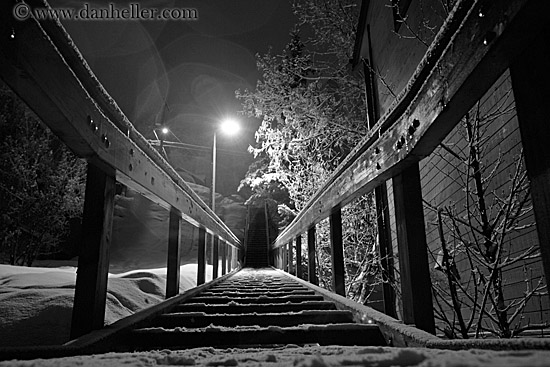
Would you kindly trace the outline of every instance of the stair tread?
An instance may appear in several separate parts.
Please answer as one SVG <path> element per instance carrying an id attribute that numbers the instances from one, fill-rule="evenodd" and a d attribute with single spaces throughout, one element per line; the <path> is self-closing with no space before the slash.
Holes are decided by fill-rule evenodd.
<path id="1" fill-rule="evenodd" d="M 180 312 L 165 314 L 156 319 L 150 326 L 165 327 L 178 327 L 176 326 L 199 328 L 211 325 L 220 326 L 250 326 L 254 325 L 263 326 L 268 326 L 272 325 L 281 326 L 293 326 L 301 324 L 322 324 L 353 323 L 353 317 L 351 312 L 338 310 L 303 310 L 298 312 L 276 313 L 259 313 L 225 314 L 221 313 L 209 314 L 202 312 Z"/>
<path id="2" fill-rule="evenodd" d="M 287 312 L 297 310 L 319 310 L 336 309 L 335 305 L 331 302 L 325 301 L 306 301 L 293 303 L 289 302 L 285 303 L 245 304 L 214 304 L 212 305 L 204 303 L 187 303 L 178 305 L 175 309 L 179 311 L 195 311 L 197 310 L 209 313 L 213 312 L 228 313 L 254 312 L 259 313 L 264 313 L 270 310 L 278 310 L 275 312 Z"/>
<path id="3" fill-rule="evenodd" d="M 288 327 L 271 326 L 267 327 L 250 326 L 229 328 L 225 327 L 211 326 L 197 329 L 179 328 L 172 329 L 158 328 L 145 328 L 134 330 L 127 337 L 133 348 L 139 349 L 141 345 L 150 349 L 151 344 L 166 348 L 186 348 L 206 345 L 211 346 L 249 345 L 256 344 L 296 344 L 317 343 L 321 345 L 387 345 L 380 331 L 376 326 L 363 324 L 339 324 L 319 325 L 305 324 L 300 326 Z"/>
<path id="4" fill-rule="evenodd" d="M 327 300 L 312 289 L 269 268 L 260 269 L 248 268 L 176 305 L 168 312 L 158 316 L 136 329 L 131 330 L 124 334 L 120 348 L 130 350 L 148 350 L 162 348 L 188 348 L 204 346 L 219 347 L 235 347 L 253 345 L 263 346 L 293 344 L 303 345 L 313 343 L 324 345 L 387 345 L 377 325 L 356 323 L 352 312 L 345 310 L 338 310 L 334 301 Z M 258 259 L 254 264 L 263 263 Z"/>

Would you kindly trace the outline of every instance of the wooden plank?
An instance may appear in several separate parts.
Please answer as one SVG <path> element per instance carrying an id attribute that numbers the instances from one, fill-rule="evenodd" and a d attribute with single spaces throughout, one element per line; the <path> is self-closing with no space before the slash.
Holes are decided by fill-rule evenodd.
<path id="1" fill-rule="evenodd" d="M 435 329 L 428 258 L 428 251 L 425 233 L 425 228 L 422 199 L 421 184 L 418 163 L 406 169 L 393 179 L 394 202 L 395 206 L 400 270 L 401 289 L 403 308 L 403 321 L 407 324 L 412 324 L 425 331 L 435 334 Z"/>
<path id="2" fill-rule="evenodd" d="M 293 241 L 290 241 L 288 245 L 288 263 L 289 263 L 288 267 L 288 271 L 290 274 L 294 274 L 294 262 L 293 245 Z"/>
<path id="3" fill-rule="evenodd" d="M 219 266 L 219 238 L 216 234 L 213 238 L 213 252 L 212 250 L 213 256 L 213 279 L 214 279 L 218 278 Z"/>
<path id="4" fill-rule="evenodd" d="M 392 317 L 397 318 L 397 314 L 395 305 L 396 299 L 395 292 L 392 286 L 395 281 L 393 258 L 393 251 L 391 237 L 391 233 L 389 209 L 387 187 L 385 182 L 375 189 L 375 193 L 379 246 L 379 253 L 383 274 L 382 273 L 384 282 L 382 286 L 384 308 L 383 312 Z"/>
<path id="5" fill-rule="evenodd" d="M 295 243 L 296 243 L 296 275 L 299 279 L 303 277 L 302 270 L 302 239 L 301 235 L 297 235 Z"/>
<path id="6" fill-rule="evenodd" d="M 180 259 L 181 257 L 180 234 L 181 214 L 176 208 L 171 208 L 169 216 L 168 250 L 167 267 L 166 292 L 166 298 L 170 298 L 179 294 L 180 278 Z"/>
<path id="7" fill-rule="evenodd" d="M 101 169 L 88 163 L 82 229 L 82 238 L 80 243 L 76 284 L 71 327 L 71 340 L 95 330 L 103 328 L 106 303 L 109 262 L 109 247 L 112 236 L 111 235 L 114 208 L 115 184 L 114 173 L 108 174 Z"/>
<path id="8" fill-rule="evenodd" d="M 345 277 L 344 254 L 343 246 L 342 225 L 341 209 L 337 208 L 329 217 L 330 231 L 332 278 L 333 291 L 337 294 L 345 297 Z"/>
<path id="9" fill-rule="evenodd" d="M 430 154 L 462 117 L 483 95 L 515 58 L 546 24 L 546 14 L 550 13 L 550 2 L 534 0 L 504 0 L 496 2 L 489 0 L 458 0 L 455 14 L 444 26 L 427 53 L 409 84 L 398 100 L 336 170 L 326 183 L 310 200 L 289 226 L 279 236 L 273 246 L 281 246 L 299 233 L 306 231 L 312 223 L 317 223 L 328 216 L 334 207 L 343 206 L 374 188 L 424 157 Z M 481 18 L 479 9 L 483 9 Z"/>
<path id="10" fill-rule="evenodd" d="M 316 230 L 315 225 L 307 230 L 308 236 L 308 281 L 314 285 L 318 285 L 318 280 L 316 272 L 316 254 L 315 250 L 316 242 Z"/>
<path id="11" fill-rule="evenodd" d="M 197 285 L 201 285 L 205 283 L 206 261 L 206 231 L 204 227 L 199 227 L 198 238 L 198 251 L 197 264 L 198 262 L 197 269 Z"/>
<path id="12" fill-rule="evenodd" d="M 227 270 L 229 273 L 232 269 L 233 253 L 233 248 L 228 246 L 227 249 L 227 254 L 228 252 L 227 259 Z"/>
<path id="13" fill-rule="evenodd" d="M 227 247 L 225 241 L 222 241 L 221 244 L 222 262 L 222 276 L 226 274 L 227 270 L 227 266 L 226 268 L 227 262 Z"/>
<path id="14" fill-rule="evenodd" d="M 186 220 L 196 225 L 202 224 L 209 230 L 227 238 L 235 246 L 241 246 L 238 239 L 156 151 L 131 125 L 99 83 L 82 58 L 60 23 L 53 21 L 38 22 L 32 18 L 22 22 L 14 20 L 11 9 L 16 2 L 9 0 L 1 4 L 11 10 L 0 12 L 0 76 L 60 138 L 76 154 L 87 159 L 103 169 L 116 169 L 117 180 L 138 191 L 168 209 L 175 206 Z M 43 1 L 32 1 L 43 5 Z"/>
<path id="15" fill-rule="evenodd" d="M 550 147 L 549 143 L 550 131 L 550 124 L 548 120 L 548 103 L 550 99 L 550 92 L 548 88 L 550 81 L 550 74 L 548 68 L 550 64 L 550 31 L 548 27 L 525 51 L 511 66 L 510 71 L 519 125 L 526 168 L 530 184 L 532 202 L 543 265 L 547 284 L 550 279 Z"/>
<path id="16" fill-rule="evenodd" d="M 288 272 L 288 244 L 287 244 L 282 247 L 282 269 L 286 272 Z"/>

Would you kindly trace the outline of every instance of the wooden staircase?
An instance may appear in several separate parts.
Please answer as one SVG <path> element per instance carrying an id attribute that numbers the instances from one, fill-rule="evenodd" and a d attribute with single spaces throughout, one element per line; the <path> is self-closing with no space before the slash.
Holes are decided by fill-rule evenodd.
<path id="1" fill-rule="evenodd" d="M 261 346 L 268 347 L 288 344 L 307 345 L 311 344 L 328 345 L 387 345 L 377 325 L 355 323 L 351 312 L 337 309 L 334 302 L 326 301 L 323 297 L 307 287 L 273 269 L 261 269 L 245 268 L 227 279 L 173 307 L 170 311 L 150 320 L 147 325 L 142 325 L 125 333 L 117 350 L 126 350 L 178 349 L 204 346 L 219 347 L 240 347 Z"/>
<path id="2" fill-rule="evenodd" d="M 250 221 L 246 241 L 246 245 L 245 266 L 255 268 L 263 268 L 268 266 L 268 231 L 266 214 L 264 206 L 260 208 L 250 208 L 249 219 Z"/>

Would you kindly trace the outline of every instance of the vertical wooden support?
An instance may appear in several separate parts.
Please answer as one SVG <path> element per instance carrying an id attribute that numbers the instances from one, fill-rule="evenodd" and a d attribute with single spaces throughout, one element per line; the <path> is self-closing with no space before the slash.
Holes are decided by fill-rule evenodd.
<path id="1" fill-rule="evenodd" d="M 420 178 L 418 162 L 417 162 L 393 178 L 394 199 L 395 203 L 400 272 L 403 307 L 403 321 L 407 324 L 412 324 L 425 331 L 435 334 L 435 328 L 427 250 Z"/>
<path id="2" fill-rule="evenodd" d="M 511 66 L 510 70 L 515 100 L 525 162 L 527 173 L 529 179 L 532 202 L 543 266 L 547 284 L 550 284 L 550 142 L 550 121 L 548 107 L 550 100 L 550 92 L 548 88 L 550 81 L 550 73 L 548 68 L 550 64 L 550 30 L 548 26 L 537 38 Z"/>
<path id="3" fill-rule="evenodd" d="M 300 235 L 296 237 L 296 275 L 299 279 L 303 277 L 302 270 L 302 239 L 301 235 Z"/>
<path id="4" fill-rule="evenodd" d="M 205 283 L 206 263 L 206 229 L 203 227 L 199 227 L 198 244 L 198 255 L 197 260 L 198 264 L 197 271 L 197 285 L 201 285 Z"/>
<path id="5" fill-rule="evenodd" d="M 387 189 L 386 183 L 384 182 L 374 190 L 376 205 L 378 234 L 379 240 L 379 252 L 383 274 L 384 282 L 382 285 L 383 307 L 381 311 L 390 316 L 397 318 L 395 293 L 392 285 L 395 281 L 393 259 L 393 254 L 389 213 Z M 377 88 L 373 54 L 370 24 L 366 26 L 366 32 L 368 39 L 368 51 L 369 57 L 363 60 L 365 83 L 366 103 L 369 129 L 373 128 L 380 117 L 379 96 Z"/>
<path id="6" fill-rule="evenodd" d="M 227 248 L 228 252 L 227 261 L 227 271 L 230 272 L 231 272 L 232 268 L 233 252 L 233 247 L 228 245 Z"/>
<path id="7" fill-rule="evenodd" d="M 386 183 L 382 183 L 381 185 L 375 188 L 375 195 L 379 244 L 379 256 L 380 256 L 384 282 L 382 285 L 383 301 L 383 310 L 379 310 L 392 317 L 397 318 L 396 305 L 396 299 L 395 292 L 392 286 L 395 281 L 392 244 L 387 188 Z"/>
<path id="8" fill-rule="evenodd" d="M 82 226 L 83 230 L 81 244 L 79 250 L 78 266 L 71 329 L 71 338 L 73 339 L 103 327 L 106 303 L 109 262 L 109 248 L 111 237 L 115 190 L 115 179 L 114 172 L 107 173 L 89 162 L 87 169 L 87 175 Z"/>
<path id="9" fill-rule="evenodd" d="M 225 275 L 227 271 L 227 266 L 226 268 L 227 262 L 227 245 L 224 240 L 221 242 L 222 262 L 222 275 Z"/>
<path id="10" fill-rule="evenodd" d="M 329 219 L 330 227 L 330 234 L 332 265 L 332 284 L 335 293 L 345 297 L 345 276 L 344 259 L 343 244 L 342 227 L 341 208 L 335 208 L 331 214 Z"/>
<path id="11" fill-rule="evenodd" d="M 176 208 L 172 207 L 170 211 L 169 218 L 168 250 L 167 267 L 166 292 L 166 299 L 175 296 L 179 293 L 180 273 L 180 233 L 181 213 Z"/>
<path id="12" fill-rule="evenodd" d="M 295 273 L 294 272 L 293 245 L 293 241 L 290 241 L 288 245 L 288 265 L 288 272 L 291 274 Z"/>
<path id="13" fill-rule="evenodd" d="M 316 255 L 315 251 L 316 239 L 316 230 L 314 224 L 308 231 L 308 281 L 314 285 L 318 285 L 318 280 L 316 272 Z"/>
<path id="14" fill-rule="evenodd" d="M 213 260 L 212 258 L 213 270 L 213 279 L 215 279 L 218 277 L 219 265 L 219 238 L 217 235 L 213 235 L 213 247 L 212 254 Z"/>
<path id="15" fill-rule="evenodd" d="M 284 244 L 286 245 L 282 246 L 282 270 L 286 272 L 288 272 L 288 244 Z"/>

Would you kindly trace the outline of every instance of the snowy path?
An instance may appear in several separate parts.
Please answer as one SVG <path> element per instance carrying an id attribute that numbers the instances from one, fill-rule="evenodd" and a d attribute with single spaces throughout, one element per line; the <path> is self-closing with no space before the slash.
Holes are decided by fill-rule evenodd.
<path id="1" fill-rule="evenodd" d="M 208 346 L 212 347 L 277 346 L 291 343 L 301 345 L 313 344 L 326 345 L 332 344 L 345 345 L 367 345 L 380 346 L 386 344 L 377 326 L 370 324 L 358 324 L 354 322 L 352 312 L 337 310 L 335 305 L 306 287 L 272 269 L 256 269 L 246 268 L 218 284 L 178 305 L 168 313 L 153 320 L 145 327 L 130 331 L 124 338 L 122 350 L 172 349 Z"/>

